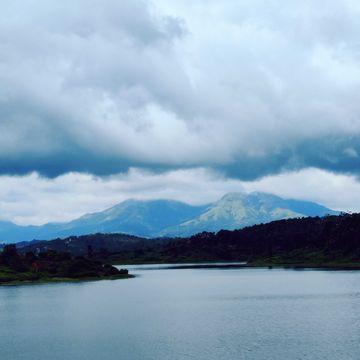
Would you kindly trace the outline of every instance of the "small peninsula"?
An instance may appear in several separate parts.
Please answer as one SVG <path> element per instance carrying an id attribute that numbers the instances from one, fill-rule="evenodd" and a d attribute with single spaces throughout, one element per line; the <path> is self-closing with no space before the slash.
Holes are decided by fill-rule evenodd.
<path id="1" fill-rule="evenodd" d="M 15 245 L 6 245 L 0 255 L 0 285 L 13 285 L 27 283 L 60 282 L 111 279 L 123 279 L 133 277 L 129 274 L 127 269 L 118 269 L 113 266 L 91 258 L 91 256 L 73 256 L 67 252 L 57 252 L 53 250 L 44 251 L 36 255 L 32 252 L 28 252 L 23 255 L 19 254 Z"/>

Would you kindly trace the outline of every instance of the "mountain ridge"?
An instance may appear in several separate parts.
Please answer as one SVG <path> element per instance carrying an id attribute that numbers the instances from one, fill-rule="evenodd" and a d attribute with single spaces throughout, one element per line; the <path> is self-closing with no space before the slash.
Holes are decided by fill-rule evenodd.
<path id="1" fill-rule="evenodd" d="M 334 215 L 339 213 L 313 202 L 291 199 L 284 199 L 270 193 L 254 192 L 252 193 L 228 193 L 217 201 L 203 205 L 190 205 L 180 201 L 163 199 L 147 200 L 128 199 L 102 211 L 86 214 L 76 219 L 63 223 L 49 223 L 39 226 L 20 226 L 8 221 L 0 221 L 0 240 L 8 243 L 12 242 L 27 241 L 35 239 L 45 240 L 97 233 L 123 233 L 143 237 L 186 237 L 202 231 L 217 231 L 223 229 L 232 230 L 260 223 L 264 223 L 277 220 L 300 217 Z"/>

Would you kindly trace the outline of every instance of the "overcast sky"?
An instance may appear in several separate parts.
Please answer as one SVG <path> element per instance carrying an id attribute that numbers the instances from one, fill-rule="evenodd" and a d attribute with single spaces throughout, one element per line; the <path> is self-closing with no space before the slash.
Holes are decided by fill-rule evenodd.
<path id="1" fill-rule="evenodd" d="M 24 224 L 69 220 L 84 213 L 103 209 L 127 198 L 170 198 L 196 203 L 213 201 L 229 191 L 268 191 L 283 196 L 316 201 L 336 209 L 360 211 L 360 21 L 360 3 L 355 0 L 326 0 L 299 1 L 251 0 L 224 1 L 202 0 L 187 1 L 145 0 L 2 0 L 0 6 L 0 218 Z"/>

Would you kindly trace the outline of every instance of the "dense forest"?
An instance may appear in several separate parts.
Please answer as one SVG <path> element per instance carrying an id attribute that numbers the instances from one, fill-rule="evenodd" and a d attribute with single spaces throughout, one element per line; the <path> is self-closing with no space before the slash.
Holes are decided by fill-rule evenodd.
<path id="1" fill-rule="evenodd" d="M 170 239 L 164 238 L 149 239 L 123 234 L 114 233 L 108 234 L 96 233 L 98 234 L 94 234 L 77 236 L 73 236 L 63 239 L 58 238 L 53 240 L 47 240 L 16 243 L 16 245 L 20 253 L 25 254 L 30 251 L 36 254 L 46 251 L 51 250 L 59 252 L 68 252 L 75 256 L 87 256 L 90 249 L 94 256 L 106 258 L 109 254 L 118 253 L 126 253 L 140 249 L 149 250 L 170 241 Z"/>
<path id="2" fill-rule="evenodd" d="M 175 262 L 198 261 L 244 261 L 254 264 L 311 264 L 315 265 L 328 264 L 353 264 L 355 267 L 360 260 L 360 214 L 344 214 L 337 216 L 332 216 L 282 220 L 253 226 L 238 230 L 230 231 L 223 230 L 216 233 L 203 232 L 188 238 L 169 240 L 161 244 L 156 244 L 146 249 L 140 248 L 111 255 L 112 261 L 123 262 Z"/>
<path id="3" fill-rule="evenodd" d="M 127 237 L 122 234 L 96 234 L 87 236 L 73 237 L 63 240 L 58 239 L 51 241 L 35 242 L 19 249 L 23 254 L 28 251 L 41 252 L 51 249 L 59 251 L 69 251 L 76 255 L 86 255 L 90 245 L 93 255 L 96 259 L 109 261 L 113 263 L 132 263 L 167 262 L 172 263 L 194 261 L 245 261 L 252 264 L 311 264 L 315 265 L 328 264 L 351 264 L 355 266 L 360 262 L 360 214 L 344 214 L 336 216 L 314 217 L 282 220 L 269 223 L 256 225 L 238 230 L 228 231 L 223 230 L 216 233 L 205 232 L 186 238 L 172 238 L 146 239 L 134 237 Z"/>

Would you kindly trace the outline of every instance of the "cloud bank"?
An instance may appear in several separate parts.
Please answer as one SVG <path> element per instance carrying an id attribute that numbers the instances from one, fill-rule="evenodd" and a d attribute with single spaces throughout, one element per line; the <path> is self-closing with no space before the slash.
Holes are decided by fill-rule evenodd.
<path id="1" fill-rule="evenodd" d="M 85 172 L 97 175 L 111 175 L 136 167 L 155 172 L 200 167 L 220 171 L 230 177 L 245 180 L 256 179 L 267 175 L 313 167 L 334 172 L 358 175 L 360 167 L 360 103 L 358 99 L 360 88 L 359 4 L 355 1 L 331 0 L 325 4 L 321 1 L 230 1 L 223 3 L 212 1 L 183 2 L 179 1 L 116 0 L 38 1 L 3 0 L 0 6 L 0 171 L 4 174 L 24 174 L 35 171 L 45 176 L 52 177 L 71 172 Z"/>
<path id="2" fill-rule="evenodd" d="M 272 193 L 285 198 L 293 198 L 314 201 L 340 211 L 360 211 L 360 184 L 355 177 L 331 173 L 313 168 L 290 173 L 268 176 L 256 181 L 245 181 L 225 178 L 222 174 L 203 168 L 170 171 L 162 174 L 132 168 L 128 172 L 104 177 L 78 173 L 70 173 L 51 179 L 42 177 L 35 173 L 24 176 L 0 176 L 0 219 L 13 221 L 24 225 L 68 221 L 91 212 L 101 211 L 129 198 L 142 199 L 170 199 L 182 201 L 191 204 L 206 204 L 217 200 L 229 192 L 246 192 L 259 191 Z"/>

